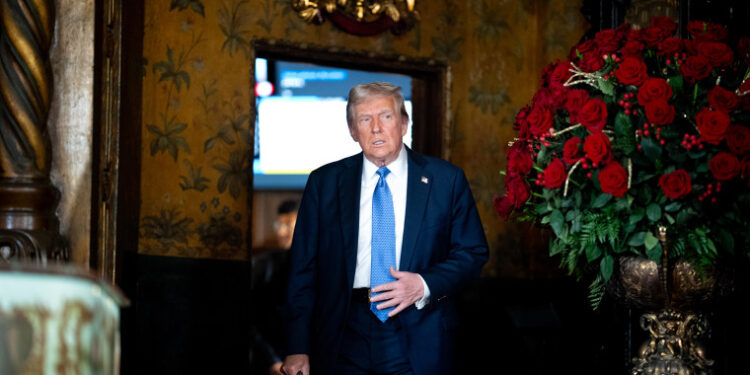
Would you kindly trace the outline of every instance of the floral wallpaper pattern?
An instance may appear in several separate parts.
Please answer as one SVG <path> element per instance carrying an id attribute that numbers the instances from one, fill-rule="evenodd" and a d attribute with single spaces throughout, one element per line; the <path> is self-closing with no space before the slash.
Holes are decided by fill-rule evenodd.
<path id="1" fill-rule="evenodd" d="M 502 176 L 497 172 L 505 167 L 505 145 L 513 135 L 512 124 L 516 111 L 532 97 L 542 69 L 549 61 L 563 58 L 579 40 L 587 27 L 580 12 L 581 1 L 561 2 L 546 0 L 424 0 L 416 2 L 421 21 L 406 34 L 396 36 L 388 32 L 372 37 L 358 37 L 344 33 L 330 22 L 308 26 L 291 8 L 292 0 L 174 0 L 146 2 L 144 39 L 143 130 L 140 233 L 139 252 L 149 254 L 230 259 L 248 259 L 250 149 L 252 142 L 249 129 L 251 92 L 251 42 L 252 38 L 281 39 L 289 42 L 442 60 L 450 66 L 451 161 L 464 169 L 469 177 L 493 255 L 484 272 L 489 275 L 526 276 L 530 255 L 527 229 L 497 219 L 492 207 L 492 197 L 502 185 Z"/>

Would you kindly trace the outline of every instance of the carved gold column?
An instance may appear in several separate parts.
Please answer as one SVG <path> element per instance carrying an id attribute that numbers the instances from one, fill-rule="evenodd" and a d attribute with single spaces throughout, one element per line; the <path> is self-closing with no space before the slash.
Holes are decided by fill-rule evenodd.
<path id="1" fill-rule="evenodd" d="M 52 75 L 49 62 L 49 52 L 54 26 L 54 5 L 52 0 L 0 0 L 0 122 L 0 262 L 12 259 L 33 259 L 43 264 L 49 259 L 66 260 L 68 252 L 64 248 L 59 233 L 59 223 L 55 213 L 60 194 L 50 183 L 50 143 L 46 124 L 50 106 Z"/>

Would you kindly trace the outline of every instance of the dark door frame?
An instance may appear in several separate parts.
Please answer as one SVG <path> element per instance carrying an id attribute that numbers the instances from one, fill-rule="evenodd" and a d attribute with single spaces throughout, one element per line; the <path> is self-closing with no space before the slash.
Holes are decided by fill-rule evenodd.
<path id="1" fill-rule="evenodd" d="M 448 159 L 450 135 L 447 107 L 449 80 L 448 67 L 443 63 L 432 59 L 412 58 L 399 55 L 385 55 L 365 51 L 347 50 L 336 47 L 315 46 L 265 39 L 254 39 L 251 44 L 251 61 L 258 57 L 314 64 L 375 72 L 396 73 L 412 77 L 412 148 L 422 154 Z M 251 101 L 251 114 L 250 123 L 254 125 L 257 114 L 255 106 L 255 95 Z M 251 73 L 251 85 L 255 85 L 255 75 Z"/>

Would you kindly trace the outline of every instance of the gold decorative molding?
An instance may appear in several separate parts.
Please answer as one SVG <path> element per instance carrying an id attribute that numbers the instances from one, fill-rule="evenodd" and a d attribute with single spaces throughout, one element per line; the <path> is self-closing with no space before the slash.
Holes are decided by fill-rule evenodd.
<path id="1" fill-rule="evenodd" d="M 49 53 L 55 21 L 54 4 L 52 0 L 0 0 L 0 107 L 0 261 L 30 259 L 43 264 L 50 260 L 63 261 L 69 259 L 69 250 L 59 234 L 59 222 L 55 212 L 61 195 L 50 182 L 51 147 L 47 127 L 47 120 L 50 110 L 51 90 L 53 82 L 49 59 Z"/>
<path id="2" fill-rule="evenodd" d="M 374 35 L 389 29 L 398 34 L 409 29 L 419 17 L 416 7 L 416 0 L 294 0 L 292 6 L 299 16 L 308 22 L 318 24 L 322 23 L 327 16 L 340 27 L 350 33 L 363 36 Z"/>
<path id="3" fill-rule="evenodd" d="M 50 166 L 49 140 L 46 128 L 47 117 L 49 112 L 52 81 L 52 75 L 49 62 L 49 51 L 54 24 L 54 6 L 51 0 L 22 1 L 18 0 L 0 0 L 0 29 L 0 60 L 2 68 L 0 72 L 0 87 L 2 116 L 0 120 L 0 177 L 48 178 Z"/>

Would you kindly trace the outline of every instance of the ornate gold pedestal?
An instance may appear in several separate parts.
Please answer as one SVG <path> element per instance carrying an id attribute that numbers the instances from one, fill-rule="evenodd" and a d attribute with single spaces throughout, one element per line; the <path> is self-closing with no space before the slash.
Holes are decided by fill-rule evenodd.
<path id="1" fill-rule="evenodd" d="M 640 324 L 643 329 L 649 332 L 650 337 L 641 347 L 637 357 L 633 359 L 634 367 L 631 374 L 638 375 L 659 375 L 663 374 L 686 375 L 709 375 L 713 361 L 706 358 L 704 349 L 697 341 L 706 331 L 708 327 L 708 321 L 700 315 L 683 313 L 670 309 L 665 309 L 657 314 L 649 313 L 641 315 Z"/>
<path id="2" fill-rule="evenodd" d="M 641 347 L 637 357 L 633 359 L 632 375 L 707 375 L 711 373 L 712 360 L 706 358 L 705 350 L 698 341 L 708 329 L 708 321 L 699 311 L 716 298 L 729 293 L 732 284 L 723 279 L 718 280 L 719 275 L 716 271 L 700 275 L 691 264 L 682 260 L 670 262 L 667 252 L 666 241 L 666 228 L 661 227 L 659 237 L 662 243 L 662 264 L 640 257 L 621 257 L 607 291 L 627 306 L 647 311 L 641 316 L 640 326 L 651 335 Z"/>

